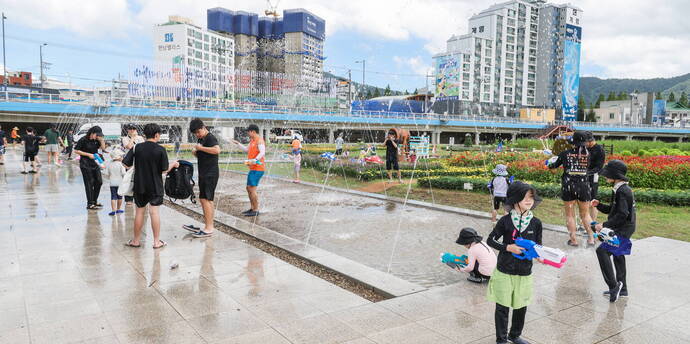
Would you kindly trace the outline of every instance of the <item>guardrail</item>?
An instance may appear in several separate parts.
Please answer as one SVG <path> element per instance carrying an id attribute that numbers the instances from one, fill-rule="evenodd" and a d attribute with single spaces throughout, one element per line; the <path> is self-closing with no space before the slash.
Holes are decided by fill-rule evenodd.
<path id="1" fill-rule="evenodd" d="M 628 124 L 624 125 L 608 123 L 555 121 L 551 122 L 524 121 L 514 117 L 509 117 L 485 115 L 480 116 L 472 115 L 425 113 L 396 112 L 338 109 L 323 107 L 294 107 L 274 105 L 242 104 L 220 101 L 189 102 L 179 101 L 153 100 L 130 98 L 96 97 L 92 96 L 86 97 L 65 98 L 57 94 L 20 93 L 16 92 L 2 91 L 0 95 L 0 101 L 9 101 L 35 103 L 82 105 L 98 107 L 125 106 L 129 107 L 180 110 L 239 112 L 278 113 L 308 115 L 353 117 L 387 119 L 430 120 L 474 122 L 488 122 L 524 124 L 549 126 L 554 125 L 567 125 L 573 127 L 593 127 L 603 130 L 610 128 L 690 128 L 690 123 L 682 123 L 676 126 L 664 126 L 645 124 Z"/>

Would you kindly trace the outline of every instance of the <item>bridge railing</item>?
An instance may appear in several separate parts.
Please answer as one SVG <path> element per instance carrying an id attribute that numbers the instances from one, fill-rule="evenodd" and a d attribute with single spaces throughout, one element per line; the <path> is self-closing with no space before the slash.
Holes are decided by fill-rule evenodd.
<path id="1" fill-rule="evenodd" d="M 0 101 L 7 101 L 37 103 L 81 105 L 99 107 L 124 106 L 155 109 L 170 109 L 208 111 L 241 112 L 276 113 L 322 116 L 335 116 L 388 119 L 402 119 L 426 121 L 430 120 L 476 122 L 481 122 L 484 126 L 488 122 L 525 124 L 545 126 L 562 124 L 576 127 L 592 127 L 604 130 L 608 128 L 690 128 L 690 123 L 682 122 L 672 125 L 628 124 L 585 122 L 567 122 L 563 121 L 543 122 L 527 121 L 514 117 L 510 117 L 486 115 L 471 115 L 377 111 L 338 109 L 325 107 L 295 106 L 267 105 L 220 101 L 189 101 L 159 100 L 125 97 L 120 98 L 107 96 L 81 96 L 76 94 L 68 97 L 58 94 L 46 94 L 0 91 Z"/>

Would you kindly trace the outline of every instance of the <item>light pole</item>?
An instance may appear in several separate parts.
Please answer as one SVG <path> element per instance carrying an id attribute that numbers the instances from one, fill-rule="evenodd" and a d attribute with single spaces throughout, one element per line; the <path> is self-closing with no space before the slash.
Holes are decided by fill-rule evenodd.
<path id="1" fill-rule="evenodd" d="M 42 48 L 47 45 L 47 43 L 43 43 L 39 46 L 40 62 L 40 77 L 41 93 L 45 92 L 44 91 L 43 89 L 44 87 L 44 65 L 42 53 Z"/>
<path id="2" fill-rule="evenodd" d="M 2 35 L 3 57 L 3 81 L 4 89 L 7 90 L 8 81 L 7 78 L 6 58 L 5 47 L 5 19 L 7 19 L 3 11 L 2 16 Z"/>
<path id="3" fill-rule="evenodd" d="M 362 59 L 364 60 L 356 61 L 354 62 L 357 63 L 362 63 L 363 68 L 362 71 L 362 91 L 363 89 L 362 96 L 362 101 L 364 101 L 365 97 L 364 91 L 366 87 L 365 80 L 366 60 Z"/>

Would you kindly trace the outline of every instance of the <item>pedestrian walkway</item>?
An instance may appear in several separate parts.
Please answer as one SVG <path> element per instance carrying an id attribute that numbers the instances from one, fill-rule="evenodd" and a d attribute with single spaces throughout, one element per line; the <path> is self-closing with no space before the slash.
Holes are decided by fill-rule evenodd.
<path id="1" fill-rule="evenodd" d="M 485 286 L 463 282 L 374 304 L 222 233 L 208 239 L 192 240 L 180 226 L 193 220 L 168 208 L 162 207 L 162 238 L 170 244 L 161 250 L 153 250 L 147 237 L 141 249 L 124 247 L 132 232 L 133 210 L 112 218 L 107 210 L 87 212 L 81 176 L 75 163 L 61 168 L 44 166 L 37 175 L 20 175 L 17 155 L 10 151 L 7 164 L 0 168 L 0 251 L 0 343 L 368 343 L 494 343 L 493 305 L 485 300 Z M 601 296 L 602 282 L 593 256 L 578 255 L 570 261 L 567 275 L 544 265 L 535 267 L 535 301 L 529 308 L 524 336 L 534 343 L 686 343 L 690 341 L 690 297 L 686 291 L 690 281 L 690 252 L 688 243 L 658 238 L 635 241 L 635 254 L 629 258 L 630 298 L 611 304 Z M 105 185 L 99 202 L 106 204 L 108 196 Z"/>

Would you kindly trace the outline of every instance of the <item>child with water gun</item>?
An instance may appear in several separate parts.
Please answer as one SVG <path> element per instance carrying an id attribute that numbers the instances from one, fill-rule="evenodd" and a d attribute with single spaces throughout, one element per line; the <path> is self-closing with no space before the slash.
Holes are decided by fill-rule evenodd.
<path id="1" fill-rule="evenodd" d="M 613 184 L 613 193 L 612 202 L 609 206 L 594 199 L 591 204 L 603 213 L 608 214 L 607 221 L 602 224 L 593 224 L 593 230 L 597 232 L 597 236 L 602 242 L 596 250 L 601 271 L 608 288 L 603 294 L 608 297 L 610 302 L 615 302 L 621 296 L 628 296 L 626 277 L 626 263 L 625 256 L 631 253 L 632 243 L 630 239 L 636 228 L 635 202 L 633 192 L 628 184 L 627 167 L 624 162 L 617 160 L 610 160 L 598 174 L 606 178 L 607 182 Z"/>
<path id="2" fill-rule="evenodd" d="M 487 294 L 487 300 L 496 303 L 495 315 L 496 343 L 507 343 L 530 344 L 520 337 L 524 326 L 527 307 L 531 302 L 533 291 L 533 280 L 531 275 L 532 265 L 532 259 L 517 258 L 523 254 L 526 249 L 517 245 L 515 240 L 522 239 L 530 240 L 539 245 L 542 245 L 542 222 L 533 215 L 532 211 L 541 201 L 534 187 L 519 181 L 515 181 L 508 188 L 505 204 L 508 214 L 500 218 L 487 240 L 488 245 L 499 251 L 496 269 L 493 273 L 489 282 Z M 512 325 L 508 333 L 509 308 L 513 308 Z"/>
<path id="3" fill-rule="evenodd" d="M 488 282 L 496 266 L 497 262 L 496 254 L 487 246 L 482 241 L 482 236 L 478 235 L 475 229 L 471 228 L 463 228 L 460 233 L 456 243 L 464 246 L 468 249 L 467 254 L 467 264 L 463 267 L 458 268 L 460 271 L 469 273 L 467 280 L 471 282 L 478 283 Z"/>
<path id="4" fill-rule="evenodd" d="M 492 223 L 496 224 L 497 215 L 501 205 L 505 203 L 506 195 L 508 187 L 512 181 L 514 177 L 507 178 L 508 174 L 506 165 L 502 164 L 497 164 L 495 168 L 492 171 L 495 177 L 491 179 L 487 185 L 492 196 L 493 203 L 492 216 Z"/>

